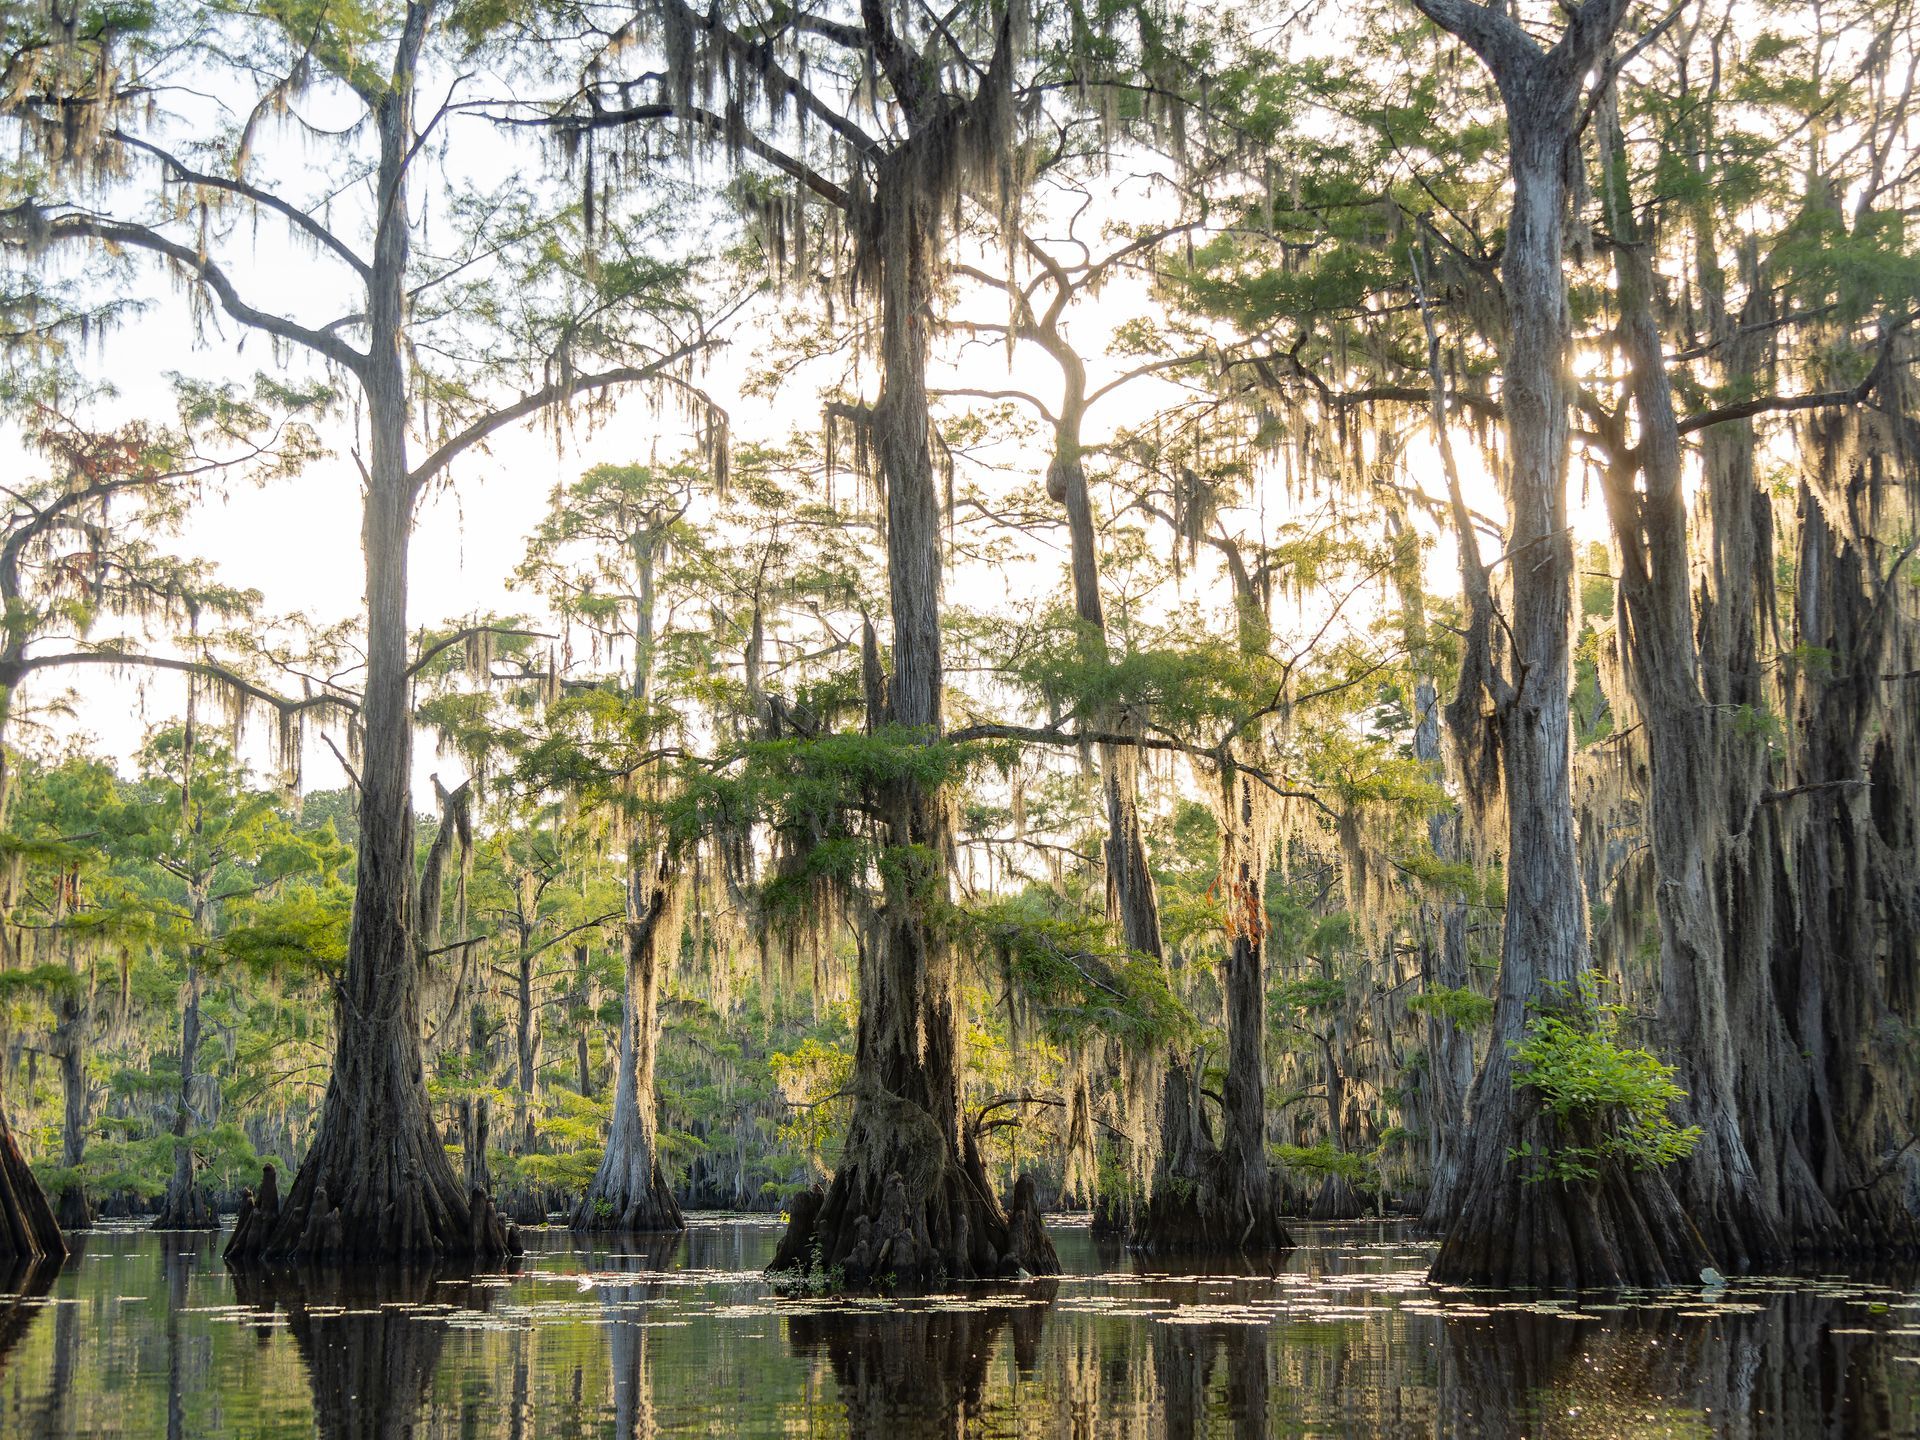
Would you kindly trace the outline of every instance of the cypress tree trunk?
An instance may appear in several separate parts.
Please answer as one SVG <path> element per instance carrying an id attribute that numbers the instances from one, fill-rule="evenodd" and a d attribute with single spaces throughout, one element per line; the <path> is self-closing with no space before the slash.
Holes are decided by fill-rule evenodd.
<path id="1" fill-rule="evenodd" d="M 1132 1241 L 1146 1250 L 1284 1248 L 1292 1244 L 1275 1211 L 1264 1146 L 1264 988 L 1257 936 L 1244 950 L 1238 936 L 1227 966 L 1229 1055 L 1227 1146 L 1214 1145 L 1191 1064 L 1182 1056 L 1170 1057 L 1161 1097 L 1162 1118 L 1152 1191 L 1134 1219 Z M 1083 644 L 1091 659 L 1106 660 L 1109 643 L 1102 598 L 1096 531 L 1082 453 L 1087 390 L 1085 365 L 1054 324 L 1057 305 L 1034 335 L 1060 365 L 1065 382 L 1047 481 L 1049 495 L 1064 506 L 1068 521 L 1073 589 Z M 1128 948 L 1166 963 L 1158 906 L 1138 805 L 1138 752 L 1125 744 L 1101 743 L 1099 761 L 1107 818 L 1105 864 L 1108 916 Z M 1128 734 L 1134 717 L 1108 709 L 1091 717 L 1097 729 Z"/>
<path id="2" fill-rule="evenodd" d="M 664 973 L 679 948 L 689 875 L 664 848 L 655 866 L 644 866 L 637 851 L 629 862 L 626 988 L 613 1113 L 602 1163 L 574 1210 L 571 1223 L 575 1230 L 638 1232 L 683 1230 L 682 1213 L 658 1166 L 655 1064 L 659 1033 L 658 1000 Z"/>
<path id="3" fill-rule="evenodd" d="M 1467 1121 L 1466 1105 L 1474 1074 L 1472 1037 L 1450 1017 L 1437 1011 L 1428 1013 L 1426 1025 L 1425 1115 L 1429 1146 L 1429 1186 L 1421 1222 L 1428 1228 L 1442 1231 L 1458 1208 L 1458 1188 Z M 1459 991 L 1470 985 L 1466 902 L 1456 895 L 1441 901 L 1437 917 L 1432 906 L 1423 904 L 1419 954 L 1423 987 Z M 1441 763 L 1438 700 L 1432 681 L 1422 679 L 1416 688 L 1417 719 L 1414 742 L 1415 757 L 1436 769 Z M 1461 857 L 1459 815 L 1438 812 L 1428 818 L 1428 841 L 1436 857 L 1449 863 Z"/>
<path id="4" fill-rule="evenodd" d="M 1724 836 L 1717 722 L 1702 692 L 1692 604 L 1692 572 L 1679 436 L 1660 335 L 1653 316 L 1654 278 L 1647 246 L 1635 233 L 1630 208 L 1616 186 L 1615 263 L 1621 334 L 1641 436 L 1636 451 L 1643 488 L 1636 493 L 1632 462 L 1617 454 L 1605 477 L 1605 493 L 1621 560 L 1618 652 L 1641 721 L 1646 767 L 1645 785 L 1661 942 L 1660 1036 L 1675 1062 L 1685 1120 L 1701 1129 L 1701 1140 L 1676 1177 L 1689 1215 L 1723 1265 L 1739 1270 L 1784 1257 L 1786 1247 L 1778 1216 L 1760 1182 L 1741 1119 L 1739 1078 L 1721 917 L 1712 873 Z M 1624 150 L 1616 156 L 1615 172 L 1624 175 Z"/>
<path id="5" fill-rule="evenodd" d="M 522 935 L 516 975 L 516 1043 L 517 1083 L 515 1097 L 515 1140 L 523 1156 L 535 1153 L 537 1145 L 533 1107 L 540 1055 L 541 1039 L 533 993 L 534 955 L 527 936 Z"/>
<path id="6" fill-rule="evenodd" d="M 1784 802 L 1797 810 L 1784 821 L 1786 885 L 1800 927 L 1777 950 L 1785 991 L 1797 1004 L 1797 1037 L 1808 1059 L 1807 1155 L 1822 1190 L 1842 1220 L 1841 1246 L 1860 1253 L 1911 1253 L 1920 1242 L 1920 1161 L 1912 1141 L 1920 1122 L 1920 1080 L 1906 1035 L 1914 1024 L 1914 976 L 1920 961 L 1912 916 L 1912 776 L 1920 772 L 1920 737 L 1911 702 L 1889 705 L 1886 675 L 1911 672 L 1917 656 L 1910 602 L 1887 577 L 1893 558 L 1876 534 L 1875 470 L 1889 465 L 1862 417 L 1846 415 L 1810 425 L 1807 447 L 1813 457 L 1799 495 L 1799 583 L 1796 596 L 1797 659 L 1787 693 L 1796 739 Z"/>
<path id="7" fill-rule="evenodd" d="M 180 1055 L 181 1076 L 171 1133 L 174 1138 L 174 1170 L 152 1229 L 218 1229 L 218 1214 L 194 1176 L 193 1149 L 189 1139 L 192 1097 L 200 1035 L 201 978 L 197 964 L 189 962 L 186 996 L 182 1012 L 182 1033 Z M 196 929 L 199 923 L 201 907 L 196 896 Z"/>
<path id="8" fill-rule="evenodd" d="M 51 1205 L 22 1153 L 0 1105 L 0 1265 L 10 1266 L 47 1259 L 63 1260 L 68 1252 Z"/>
<path id="9" fill-rule="evenodd" d="M 381 152 L 376 191 L 380 206 L 368 291 L 369 352 L 363 377 L 370 442 L 363 522 L 368 637 L 362 717 L 364 734 L 355 896 L 345 971 L 336 995 L 336 1056 L 314 1139 L 275 1222 L 229 1259 L 336 1262 L 414 1257 L 498 1258 L 509 1252 L 510 1235 L 485 1194 L 469 1195 L 453 1172 L 432 1117 L 423 1066 L 415 924 L 411 682 L 407 639 L 408 559 L 415 496 L 407 459 L 408 396 L 403 334 L 409 241 L 406 167 L 412 157 L 414 69 L 431 7 L 410 6 L 391 87 L 373 105 Z"/>
<path id="10" fill-rule="evenodd" d="M 947 796 L 909 773 L 871 796 L 886 835 L 885 893 L 861 946 L 853 1110 L 841 1162 L 820 1203 L 799 1202 L 771 1269 L 806 1268 L 817 1261 L 858 1286 L 885 1279 L 906 1287 L 1025 1271 L 1055 1273 L 1059 1264 L 1035 1213 L 1009 1217 L 999 1203 L 970 1136 L 961 1137 L 961 1062 L 955 960 L 934 918 L 950 901 L 951 836 Z M 912 140 L 879 163 L 870 241 L 880 312 L 881 391 L 871 415 L 875 459 L 884 487 L 893 648 L 884 715 L 868 712 L 871 729 L 885 721 L 933 741 L 942 731 L 944 682 L 940 628 L 940 510 L 929 446 L 930 427 L 925 380 L 928 317 L 936 300 L 933 247 L 949 197 L 932 189 L 920 166 L 952 162 L 924 156 Z M 921 144 L 953 144 L 944 124 L 915 138 Z"/>
<path id="11" fill-rule="evenodd" d="M 575 947 L 575 981 L 573 1005 L 578 1015 L 579 1028 L 575 1040 L 575 1059 L 578 1091 L 582 1098 L 591 1099 L 593 1095 L 589 1040 L 589 1029 L 591 1010 L 589 1004 L 589 970 L 588 966 L 589 948 L 583 944 Z"/>
<path id="12" fill-rule="evenodd" d="M 1714 899 L 1722 942 L 1739 1114 L 1763 1207 L 1776 1220 L 1783 1242 L 1795 1249 L 1831 1252 L 1845 1248 L 1838 1217 L 1808 1159 L 1810 1085 L 1806 1049 L 1795 1036 L 1801 1008 L 1782 982 L 1792 971 L 1775 960 L 1800 926 L 1787 885 L 1780 806 L 1766 802 L 1773 769 L 1764 717 L 1776 712 L 1777 690 L 1761 649 L 1779 644 L 1780 621 L 1775 608 L 1776 559 L 1772 497 L 1756 476 L 1752 421 L 1740 420 L 1708 429 L 1701 441 L 1703 484 L 1698 524 L 1707 581 L 1698 587 L 1697 653 L 1717 790 L 1706 802 L 1718 806 L 1720 842 L 1711 862 Z M 1737 317 L 1718 303 L 1730 287 L 1713 246 L 1711 216 L 1696 216 L 1698 293 L 1707 301 L 1709 332 L 1724 356 L 1719 371 L 1726 379 L 1763 372 L 1767 364 L 1767 340 L 1777 315 L 1777 291 L 1751 259 L 1741 281 L 1749 301 Z M 1683 1164 L 1677 1177 L 1683 1198 L 1694 1213 L 1715 1214 L 1714 1175 Z"/>
<path id="13" fill-rule="evenodd" d="M 1503 266 L 1508 328 L 1503 364 L 1509 456 L 1507 472 L 1510 678 L 1499 687 L 1495 724 L 1507 804 L 1507 914 L 1493 1036 L 1472 1097 L 1473 1127 L 1463 1167 L 1464 1203 L 1431 1272 L 1439 1282 L 1564 1287 L 1691 1282 L 1709 1261 L 1703 1244 L 1661 1174 L 1608 1165 L 1590 1182 L 1528 1181 L 1508 1156 L 1523 1146 L 1544 1154 L 1563 1142 L 1534 1092 L 1516 1085 L 1510 1050 L 1523 1038 L 1530 1009 L 1561 1003 L 1590 971 L 1586 906 L 1576 852 L 1571 787 L 1570 647 L 1573 558 L 1567 501 L 1569 316 L 1563 261 L 1565 176 L 1585 75 L 1618 24 L 1623 0 L 1590 0 L 1571 16 L 1562 42 L 1544 54 L 1516 23 L 1476 5 L 1422 0 L 1421 7 L 1476 47 L 1490 67 L 1506 100 L 1514 193 Z"/>
<path id="14" fill-rule="evenodd" d="M 1259 1251 L 1290 1247 L 1293 1242 L 1277 1216 L 1266 1143 L 1266 1080 L 1265 887 L 1269 857 L 1264 827 L 1255 819 L 1254 779 L 1228 766 L 1224 775 L 1223 873 L 1229 885 L 1231 946 L 1226 967 L 1226 1019 L 1228 1058 L 1223 1095 L 1222 1191 L 1227 1213 L 1241 1228 L 1234 1248 Z"/>
<path id="15" fill-rule="evenodd" d="M 1797 1251 L 1835 1252 L 1845 1247 L 1838 1217 L 1807 1156 L 1810 1080 L 1805 1049 L 1794 1034 L 1800 1017 L 1790 992 L 1777 982 L 1792 972 L 1775 961 L 1798 928 L 1786 875 L 1779 807 L 1765 802 L 1771 767 L 1763 727 L 1738 721 L 1771 713 L 1774 702 L 1761 652 L 1761 635 L 1775 630 L 1772 577 L 1776 574 L 1771 497 L 1756 479 L 1752 427 L 1744 422 L 1709 431 L 1702 444 L 1706 511 L 1710 519 L 1707 585 L 1698 629 L 1704 694 L 1715 718 L 1720 746 L 1720 782 L 1729 841 L 1720 848 L 1714 893 L 1724 947 L 1736 1050 L 1740 1115 L 1767 1207 L 1777 1216 L 1785 1241 Z M 1692 1205 L 1690 1170 L 1683 1167 L 1679 1180 Z M 1736 342 L 1728 365 L 1739 365 L 1746 346 Z"/>
<path id="16" fill-rule="evenodd" d="M 62 1166 L 75 1173 L 84 1161 L 90 1106 L 90 1086 L 86 1070 L 87 1038 L 92 1026 L 92 998 L 69 993 L 56 1001 L 55 1012 L 59 1018 L 52 1038 L 59 1062 L 63 1099 Z M 60 1228 L 69 1231 L 90 1228 L 95 1214 L 82 1182 L 75 1176 L 62 1187 L 56 1203 Z"/>
<path id="17" fill-rule="evenodd" d="M 643 864 L 643 848 L 637 841 L 629 847 L 627 958 L 615 1100 L 607 1147 L 596 1175 L 574 1210 L 574 1229 L 642 1232 L 683 1230 L 684 1218 L 658 1163 L 658 1107 L 655 1075 L 659 1036 L 659 998 L 668 970 L 680 952 L 685 907 L 692 881 L 691 865 L 671 845 L 661 844 L 655 864 Z M 650 702 L 655 641 L 656 567 L 663 530 L 674 522 L 656 510 L 626 541 L 635 587 L 632 700 L 643 707 Z M 583 1093 L 588 1082 L 584 1031 L 578 1057 Z M 585 949 L 577 957 L 581 987 L 587 974 Z"/>

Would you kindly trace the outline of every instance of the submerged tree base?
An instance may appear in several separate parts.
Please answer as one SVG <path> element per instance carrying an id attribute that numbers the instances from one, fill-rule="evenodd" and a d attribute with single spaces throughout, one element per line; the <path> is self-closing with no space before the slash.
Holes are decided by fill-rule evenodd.
<path id="1" fill-rule="evenodd" d="M 916 1171 L 894 1167 L 877 1179 L 858 1164 L 844 1164 L 825 1193 L 816 1188 L 797 1196 L 790 1207 L 790 1225 L 767 1273 L 836 1287 L 923 1290 L 948 1282 L 1059 1274 L 1059 1259 L 1042 1220 L 1031 1176 L 1019 1177 L 1010 1211 L 1001 1207 L 970 1140 L 963 1161 L 942 1153 Z"/>
<path id="2" fill-rule="evenodd" d="M 569 1224 L 574 1231 L 608 1233 L 656 1233 L 681 1231 L 686 1227 L 683 1215 L 656 1162 L 652 1165 L 650 1181 L 623 1194 L 601 1184 L 601 1177 L 583 1194 L 573 1210 Z"/>
<path id="3" fill-rule="evenodd" d="M 184 1192 L 170 1185 L 161 1207 L 149 1228 L 158 1230 L 218 1230 L 220 1223 L 218 1213 L 203 1187 L 196 1184 L 185 1187 Z"/>
<path id="4" fill-rule="evenodd" d="M 69 1232 L 90 1228 L 94 1220 L 94 1210 L 82 1186 L 77 1182 L 66 1185 L 60 1192 L 55 1208 L 55 1214 L 60 1229 Z"/>
<path id="5" fill-rule="evenodd" d="M 0 1264 L 8 1265 L 45 1258 L 63 1259 L 68 1253 L 62 1234 L 42 1187 L 21 1153 L 12 1132 L 0 1116 Z"/>
<path id="6" fill-rule="evenodd" d="M 1510 1165 L 1489 1183 L 1470 1187 L 1465 1210 L 1446 1236 L 1429 1276 L 1435 1283 L 1542 1289 L 1601 1289 L 1698 1284 L 1713 1261 L 1698 1232 L 1659 1173 L 1616 1170 L 1593 1182 L 1527 1181 Z"/>
<path id="7" fill-rule="evenodd" d="M 310 1153 L 287 1202 L 280 1202 L 274 1166 L 265 1165 L 260 1193 L 247 1192 L 223 1256 L 229 1264 L 312 1265 L 434 1259 L 473 1263 L 499 1262 L 524 1252 L 518 1230 L 498 1214 L 489 1195 L 477 1187 L 451 1204 L 445 1192 L 418 1179 L 411 1168 L 381 1166 L 386 1184 L 353 1183 L 342 1187 L 344 1200 L 337 1204 L 316 1172 L 315 1155 Z"/>
<path id="8" fill-rule="evenodd" d="M 1198 1253 L 1261 1253 L 1293 1249 L 1295 1244 L 1268 1189 L 1263 1203 L 1241 1202 L 1225 1182 L 1223 1158 L 1217 1154 L 1199 1176 L 1159 1177 L 1152 1195 L 1140 1211 L 1128 1242 L 1130 1247 L 1147 1254 Z"/>

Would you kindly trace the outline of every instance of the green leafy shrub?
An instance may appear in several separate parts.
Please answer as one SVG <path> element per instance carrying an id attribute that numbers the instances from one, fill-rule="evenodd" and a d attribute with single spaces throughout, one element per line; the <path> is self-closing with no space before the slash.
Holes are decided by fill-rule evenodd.
<path id="1" fill-rule="evenodd" d="M 1446 1019 L 1462 1029 L 1477 1028 L 1491 1021 L 1494 1011 L 1494 1001 L 1469 987 L 1454 988 L 1434 986 L 1409 1000 L 1408 1008 L 1412 1013 Z"/>
<path id="2" fill-rule="evenodd" d="M 1515 1084 L 1535 1091 L 1555 1123 L 1556 1140 L 1544 1149 L 1527 1142 L 1509 1153 L 1509 1159 L 1535 1162 L 1527 1180 L 1583 1181 L 1597 1178 L 1606 1163 L 1642 1170 L 1668 1165 L 1690 1153 L 1700 1137 L 1699 1127 L 1681 1127 L 1672 1119 L 1671 1106 L 1687 1093 L 1673 1081 L 1674 1070 L 1650 1052 L 1622 1045 L 1617 1037 L 1622 1006 L 1600 1002 L 1597 981 L 1585 976 L 1576 987 L 1562 987 L 1554 1008 L 1540 1010 L 1528 1020 L 1524 1038 L 1514 1046 Z"/>

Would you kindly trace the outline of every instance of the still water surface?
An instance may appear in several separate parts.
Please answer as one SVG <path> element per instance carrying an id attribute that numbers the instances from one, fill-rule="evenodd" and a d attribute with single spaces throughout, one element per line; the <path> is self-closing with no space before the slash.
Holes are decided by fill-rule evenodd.
<path id="1" fill-rule="evenodd" d="M 1431 1247 L 1394 1225 L 1299 1227 L 1300 1248 L 1280 1261 L 1168 1267 L 1095 1244 L 1082 1226 L 1057 1227 L 1064 1277 L 914 1301 L 777 1299 L 759 1277 L 778 1233 L 764 1218 L 696 1217 L 686 1236 L 634 1250 L 576 1246 L 564 1232 L 537 1232 L 517 1273 L 234 1278 L 221 1266 L 216 1237 L 105 1228 L 76 1238 L 76 1254 L 57 1275 L 18 1276 L 0 1302 L 0 1437 L 458 1437 L 462 1440 L 664 1435 L 913 1437 L 1486 1436 L 1920 1436 L 1920 1281 L 1844 1277 L 1738 1280 L 1721 1290 L 1552 1298 L 1434 1289 L 1423 1282 Z"/>

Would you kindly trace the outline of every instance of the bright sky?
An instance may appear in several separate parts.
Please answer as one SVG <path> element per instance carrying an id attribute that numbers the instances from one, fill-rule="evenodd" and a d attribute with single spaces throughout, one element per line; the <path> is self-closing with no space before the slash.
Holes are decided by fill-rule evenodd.
<path id="1" fill-rule="evenodd" d="M 636 397 L 587 434 L 555 435 L 523 425 L 457 466 L 458 485 L 438 491 L 423 507 L 413 548 L 413 626 L 484 611 L 527 612 L 536 602 L 506 586 L 555 484 L 570 482 L 592 463 L 675 456 L 692 442 L 683 419 L 658 416 Z M 225 581 L 260 591 L 266 615 L 303 613 L 321 624 L 355 617 L 361 609 L 359 481 L 348 427 L 338 424 L 322 436 L 337 453 L 300 477 L 230 494 L 197 508 L 178 543 L 182 552 L 216 561 Z M 172 414 L 168 372 L 242 381 L 276 361 L 266 342 L 217 317 L 196 330 L 188 297 L 150 264 L 139 264 L 132 292 L 147 302 L 146 311 L 108 337 L 87 368 L 117 388 L 116 418 Z M 292 246 L 274 224 L 242 222 L 217 250 L 243 295 L 317 325 L 352 308 L 337 267 L 308 248 Z M 733 416 L 735 439 L 779 440 L 795 428 L 818 428 L 820 408 L 812 377 L 804 377 L 773 402 L 740 397 L 771 318 L 760 313 L 761 330 L 743 326 L 701 382 Z M 93 673 L 72 681 L 80 702 L 73 728 L 124 758 L 150 726 L 179 714 L 185 689 L 178 679 L 119 680 Z M 937 386 L 1028 389 L 1051 402 L 1060 384 L 1052 362 L 1025 346 L 1009 362 L 1002 346 L 977 343 L 930 379 Z M 449 160 L 437 157 L 416 189 L 430 195 L 444 178 L 490 184 L 534 162 L 532 147 L 505 144 L 484 121 L 470 117 L 447 122 L 451 157 L 481 156 L 482 171 L 448 177 Z M 1097 384 L 1125 365 L 1101 356 L 1111 329 L 1151 303 L 1142 285 L 1122 278 L 1076 308 L 1072 328 Z M 977 603 L 982 586 L 1001 598 L 1035 594 L 1061 583 L 1064 548 L 1010 576 L 954 575 L 950 598 Z M 291 144 L 282 137 L 259 166 L 290 197 L 327 189 L 324 148 Z M 1170 392 L 1150 381 L 1095 412 L 1088 439 L 1096 440 Z M 1459 447 L 1473 503 L 1486 514 L 1500 513 L 1496 490 L 1470 443 Z M 339 765 L 315 739 L 306 758 L 304 780 L 310 789 L 341 784 Z M 1413 468 L 1430 494 L 1444 490 L 1429 441 L 1414 441 Z M 1456 585 L 1451 548 L 1436 546 L 1431 577 L 1435 590 Z M 1255 505 L 1268 525 L 1280 524 L 1289 508 L 1269 483 Z M 990 298 L 969 311 L 983 321 L 1004 318 L 1004 305 Z M 207 99 L 207 124 L 232 123 L 234 113 Z M 1038 451 L 1013 461 L 1032 478 L 1045 470 Z M 1100 202 L 1124 214 L 1142 198 L 1121 193 Z M 350 222 L 351 194 L 333 204 L 333 223 Z M 319 124 L 339 121 L 317 100 L 307 112 Z M 430 745 L 422 745 L 420 776 L 435 764 Z M 1596 504 L 1582 518 L 1583 530 L 1600 520 Z M 266 761 L 265 733 L 259 735 L 257 757 Z"/>

